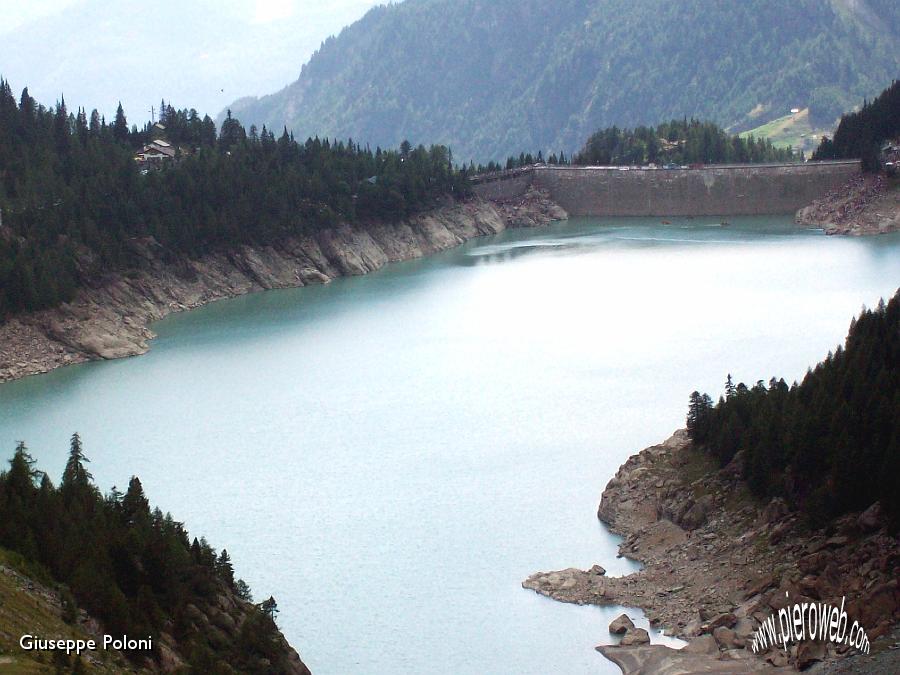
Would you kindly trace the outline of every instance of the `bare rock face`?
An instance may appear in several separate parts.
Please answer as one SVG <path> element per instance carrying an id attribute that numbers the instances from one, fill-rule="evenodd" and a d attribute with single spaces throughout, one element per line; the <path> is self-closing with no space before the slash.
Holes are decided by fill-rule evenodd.
<path id="1" fill-rule="evenodd" d="M 609 632 L 613 634 L 625 634 L 626 632 L 635 628 L 634 624 L 626 614 L 622 614 L 611 622 L 609 625 Z"/>

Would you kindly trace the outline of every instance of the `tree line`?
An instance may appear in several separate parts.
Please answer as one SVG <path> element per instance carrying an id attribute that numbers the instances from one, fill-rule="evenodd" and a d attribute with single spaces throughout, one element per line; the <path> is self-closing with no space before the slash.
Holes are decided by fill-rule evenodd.
<path id="1" fill-rule="evenodd" d="M 612 126 L 594 132 L 588 139 L 582 150 L 574 156 L 573 163 L 577 165 L 630 165 L 667 164 L 682 165 L 720 163 L 743 163 L 792 162 L 798 159 L 791 148 L 776 148 L 768 139 L 730 135 L 714 123 L 685 118 L 654 126 L 639 126 L 633 129 Z"/>
<path id="2" fill-rule="evenodd" d="M 138 477 L 132 477 L 124 494 L 114 487 L 104 496 L 94 484 L 79 434 L 71 436 L 69 456 L 58 487 L 54 485 L 47 474 L 35 468 L 35 463 L 24 442 L 18 443 L 8 469 L 0 474 L 0 546 L 20 554 L 40 581 L 65 584 L 62 592 L 64 619 L 74 624 L 80 607 L 102 622 L 107 633 L 153 638 L 154 651 L 162 631 L 172 634 L 195 672 L 218 672 L 224 662 L 243 672 L 251 672 L 260 658 L 269 659 L 276 671 L 285 655 L 274 618 L 277 607 L 272 597 L 258 606 L 246 605 L 247 616 L 234 642 L 226 649 L 211 646 L 202 630 L 198 631 L 191 612 L 209 606 L 227 589 L 249 604 L 252 599 L 248 585 L 236 577 L 227 549 L 218 554 L 203 538 L 191 540 L 183 524 L 150 505 Z M 146 653 L 125 653 L 139 663 Z"/>
<path id="3" fill-rule="evenodd" d="M 793 506 L 805 512 L 813 522 L 821 523 L 847 512 L 863 510 L 878 499 L 896 527 L 900 526 L 900 339 L 900 289 L 888 303 L 880 302 L 875 310 L 865 310 L 851 323 L 846 342 L 805 375 L 802 383 L 789 386 L 781 379 L 772 378 L 767 385 L 761 380 L 751 387 L 734 383 L 729 374 L 725 393 L 715 405 L 708 395 L 692 392 L 686 424 L 693 443 L 708 450 L 724 466 L 735 460 L 752 492 L 763 498 L 783 497 Z"/>
<path id="4" fill-rule="evenodd" d="M 531 166 L 535 164 L 546 164 L 552 166 L 567 166 L 571 164 L 570 160 L 562 150 L 559 154 L 552 152 L 545 158 L 543 151 L 539 151 L 535 154 L 522 152 L 517 156 L 510 155 L 504 164 L 500 162 L 492 160 L 485 164 L 478 164 L 470 163 L 469 171 L 470 175 L 474 175 L 516 169 Z"/>
<path id="5" fill-rule="evenodd" d="M 300 143 L 285 128 L 279 137 L 270 129 L 245 128 L 229 114 L 217 132 L 212 119 L 164 103 L 162 114 L 166 137 L 177 149 L 177 159 L 156 170 L 141 171 L 133 156 L 154 134 L 151 125 L 129 127 L 121 104 L 111 123 L 94 111 L 69 113 L 63 100 L 52 109 L 40 105 L 24 90 L 17 102 L 7 81 L 0 82 L 0 320 L 18 312 L 51 307 L 73 298 L 76 289 L 109 272 L 129 269 L 131 244 L 136 238 L 152 237 L 168 251 L 193 257 L 239 244 L 265 244 L 290 235 L 310 234 L 340 222 L 399 220 L 446 197 L 469 195 L 468 168 L 456 169 L 450 150 L 441 145 L 413 147 L 405 141 L 398 150 L 372 149 L 357 142 L 312 138 Z"/>
<path id="6" fill-rule="evenodd" d="M 883 143 L 900 135 L 900 81 L 896 80 L 872 101 L 864 101 L 860 110 L 843 114 L 832 139 L 823 137 L 812 158 L 817 160 L 838 159 L 861 159 L 863 170 L 871 172 L 880 170 L 879 154 Z"/>

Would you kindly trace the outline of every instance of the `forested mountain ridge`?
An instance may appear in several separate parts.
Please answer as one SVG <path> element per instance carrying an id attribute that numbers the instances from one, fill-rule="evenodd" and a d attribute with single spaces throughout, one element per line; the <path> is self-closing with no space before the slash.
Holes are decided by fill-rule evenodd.
<path id="1" fill-rule="evenodd" d="M 244 128 L 237 119 L 227 117 L 218 133 L 210 117 L 201 118 L 197 111 L 164 106 L 162 120 L 177 156 L 153 169 L 141 168 L 134 156 L 150 138 L 151 129 L 130 128 L 122 106 L 110 124 L 95 111 L 69 112 L 63 100 L 49 110 L 35 101 L 25 88 L 17 101 L 7 81 L 0 80 L 0 324 L 13 314 L 56 306 L 73 298 L 76 290 L 112 272 L 125 272 L 134 267 L 132 243 L 150 237 L 163 251 L 193 259 L 213 251 L 233 250 L 242 245 L 267 245 L 292 236 L 314 233 L 341 223 L 397 220 L 428 208 L 449 196 L 465 196 L 470 191 L 465 172 L 454 169 L 448 148 L 402 145 L 399 150 L 373 149 L 354 142 L 315 138 L 300 142 L 283 130 L 278 138 L 264 126 Z"/>
<path id="2" fill-rule="evenodd" d="M 405 138 L 448 144 L 459 160 L 494 161 L 528 148 L 571 154 L 594 130 L 615 124 L 631 126 L 690 116 L 710 119 L 738 132 L 783 115 L 792 107 L 810 107 L 812 115 L 830 122 L 862 98 L 879 92 L 900 70 L 900 6 L 888 0 L 749 0 L 741 3 L 692 0 L 674 3 L 663 0 L 492 0 L 409 0 L 400 4 L 378 7 L 320 47 L 295 82 L 269 97 L 238 99 L 230 108 L 246 122 L 280 129 L 285 124 L 297 134 L 362 137 L 380 145 L 394 145 Z"/>
<path id="3" fill-rule="evenodd" d="M 123 651 L 136 670 L 205 673 L 277 673 L 285 675 L 309 675 L 309 671 L 275 626 L 277 604 L 272 597 L 254 606 L 247 584 L 236 578 L 229 554 L 224 548 L 219 555 L 203 538 L 190 540 L 184 525 L 150 504 L 137 477 L 132 476 L 124 493 L 113 487 L 104 495 L 94 484 L 79 434 L 72 434 L 68 461 L 57 487 L 45 472 L 39 471 L 24 442 L 18 443 L 7 470 L 0 473 L 0 546 L 15 553 L 19 567 L 47 587 L 58 586 L 62 621 L 75 629 L 82 626 L 84 609 L 110 635 L 151 641 Z M 87 672 L 90 661 L 104 658 L 103 651 L 83 654 L 81 658 L 58 652 L 47 655 L 59 672 Z M 8 632 L 17 619 L 0 613 L 0 632 Z M 15 644 L 11 652 L 16 659 L 32 656 Z M 43 626 L 33 624 L 28 630 L 37 634 Z M 38 635 L 45 639 L 58 639 L 62 635 Z"/>

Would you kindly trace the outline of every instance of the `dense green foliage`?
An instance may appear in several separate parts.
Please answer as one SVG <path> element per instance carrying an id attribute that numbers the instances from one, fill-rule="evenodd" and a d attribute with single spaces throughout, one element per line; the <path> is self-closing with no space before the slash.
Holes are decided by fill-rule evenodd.
<path id="1" fill-rule="evenodd" d="M 178 158 L 159 169 L 141 172 L 133 157 L 154 131 L 128 127 L 122 107 L 110 125 L 96 113 L 69 114 L 63 101 L 51 110 L 37 104 L 25 89 L 18 104 L 6 82 L 0 81 L 0 292 L 0 319 L 15 312 L 52 306 L 71 298 L 76 288 L 109 271 L 129 268 L 133 239 L 152 236 L 166 251 L 197 257 L 211 249 L 245 243 L 267 243 L 289 235 L 308 234 L 337 222 L 365 219 L 398 220 L 446 195 L 465 195 L 469 188 L 465 173 L 453 169 L 451 155 L 444 146 L 414 147 L 405 142 L 398 151 L 369 150 L 356 143 L 313 139 L 298 144 L 286 130 L 278 139 L 268 129 L 245 128 L 229 115 L 217 135 L 212 120 L 193 111 L 164 106 L 165 135 L 178 149 Z"/>
<path id="2" fill-rule="evenodd" d="M 814 154 L 814 159 L 862 158 L 864 170 L 874 171 L 879 168 L 878 155 L 883 141 L 900 136 L 900 81 L 895 81 L 871 102 L 866 101 L 860 110 L 843 115 L 836 131 L 833 139 L 824 138 Z"/>
<path id="3" fill-rule="evenodd" d="M 244 672 L 253 671 L 255 659 L 270 658 L 276 671 L 285 654 L 273 617 L 274 600 L 246 608 L 249 615 L 237 641 L 226 649 L 211 647 L 205 634 L 192 626 L 191 612 L 208 606 L 227 589 L 249 602 L 247 584 L 235 578 L 227 550 L 218 555 L 203 539 L 190 541 L 183 525 L 157 509 L 151 510 L 138 478 L 132 477 L 124 495 L 114 488 L 105 496 L 94 486 L 78 434 L 72 436 L 69 458 L 58 488 L 54 486 L 47 475 L 36 470 L 24 442 L 17 446 L 8 471 L 0 473 L 0 545 L 16 552 L 45 571 L 48 576 L 72 589 L 65 612 L 71 621 L 77 616 L 75 602 L 103 623 L 106 633 L 141 638 L 152 636 L 155 646 L 163 629 L 173 636 L 198 672 L 219 672 L 222 661 Z M 147 654 L 135 653 L 130 656 L 140 660 Z"/>
<path id="4" fill-rule="evenodd" d="M 461 160 L 483 162 L 531 148 L 571 154 L 593 130 L 615 125 L 634 126 L 690 116 L 712 120 L 733 131 L 747 130 L 788 113 L 791 108 L 811 106 L 812 119 L 832 122 L 856 100 L 878 93 L 900 70 L 900 4 L 889 0 L 742 0 L 738 2 L 699 0 L 408 0 L 375 8 L 323 46 L 304 67 L 298 80 L 273 95 L 238 100 L 230 106 L 244 121 L 280 129 L 284 123 L 296 133 L 360 137 L 384 145 L 394 145 L 404 138 L 438 141 L 450 145 Z"/>
<path id="5" fill-rule="evenodd" d="M 590 136 L 584 147 L 573 159 L 576 165 L 645 165 L 649 163 L 682 165 L 716 163 L 783 162 L 796 160 L 790 148 L 780 149 L 775 147 L 766 139 L 742 138 L 737 135 L 729 135 L 714 123 L 683 119 L 676 120 L 653 127 L 640 126 L 634 129 L 620 129 L 614 126 L 596 132 Z"/>
<path id="6" fill-rule="evenodd" d="M 725 466 L 740 454 L 745 478 L 753 492 L 764 497 L 781 496 L 819 522 L 850 511 L 864 509 L 879 499 L 896 525 L 900 525 L 900 290 L 886 306 L 882 301 L 875 310 L 865 310 L 851 323 L 846 343 L 808 373 L 801 384 L 788 387 L 784 381 L 772 379 L 766 387 L 761 380 L 750 388 L 727 381 L 726 395 L 714 406 L 708 396 L 692 393 L 688 417 L 688 430 L 694 443 L 706 447 Z"/>

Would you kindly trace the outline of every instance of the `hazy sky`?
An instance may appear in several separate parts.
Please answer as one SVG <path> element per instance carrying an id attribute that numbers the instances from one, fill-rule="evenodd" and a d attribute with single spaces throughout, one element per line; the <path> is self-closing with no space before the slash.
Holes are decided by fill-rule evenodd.
<path id="1" fill-rule="evenodd" d="M 68 108 L 96 108 L 109 117 L 121 99 L 130 123 L 143 123 L 162 97 L 179 107 L 193 107 L 214 117 L 222 108 L 241 96 L 271 93 L 297 79 L 301 67 L 325 38 L 361 17 L 370 8 L 385 0 L 157 0 L 153 3 L 123 0 L 0 0 L 0 75 L 8 79 L 16 94 L 25 86 L 40 102 L 51 106 L 64 94 Z"/>

